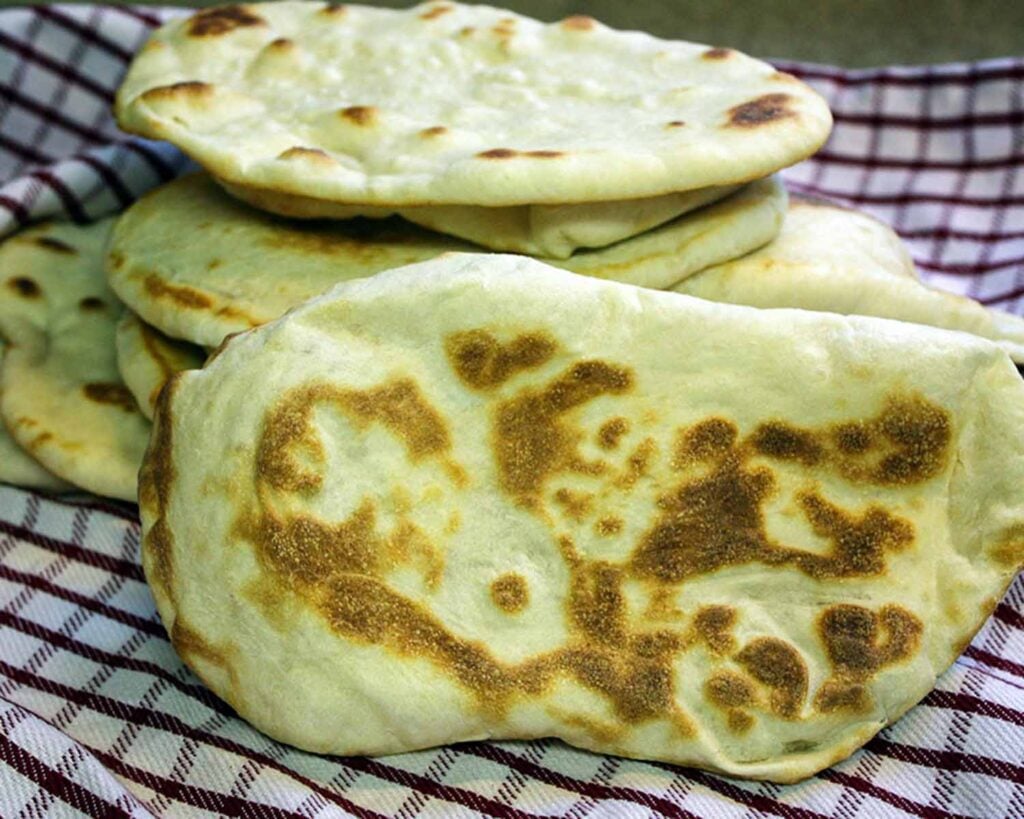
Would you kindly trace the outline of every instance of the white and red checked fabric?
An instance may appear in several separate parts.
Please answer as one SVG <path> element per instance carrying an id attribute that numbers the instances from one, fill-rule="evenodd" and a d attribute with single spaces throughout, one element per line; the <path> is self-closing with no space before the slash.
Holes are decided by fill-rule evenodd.
<path id="1" fill-rule="evenodd" d="M 467 744 L 383 759 L 334 758 L 302 753 L 258 735 L 204 688 L 178 661 L 158 620 L 138 562 L 139 530 L 135 508 L 86 499 L 53 499 L 0 485 L 0 817 L 77 816 L 539 816 L 834 817 L 925 816 L 1024 817 L 1024 582 L 1017 582 L 975 640 L 924 702 L 846 762 L 796 787 L 741 783 L 697 771 L 588 754 L 553 741 Z M 790 188 L 858 206 L 888 221 L 903 235 L 924 275 L 936 284 L 1014 311 L 1024 308 L 1024 58 L 965 65 L 856 71 L 788 63 L 779 65 L 811 82 L 829 99 L 836 116 L 835 134 L 819 156 L 787 172 Z M 91 6 L 52 6 L 0 11 L 0 236 L 45 216 L 87 220 L 121 209 L 147 189 L 180 173 L 186 163 L 174 149 L 119 133 L 108 110 L 126 62 L 152 28 L 175 11 Z"/>

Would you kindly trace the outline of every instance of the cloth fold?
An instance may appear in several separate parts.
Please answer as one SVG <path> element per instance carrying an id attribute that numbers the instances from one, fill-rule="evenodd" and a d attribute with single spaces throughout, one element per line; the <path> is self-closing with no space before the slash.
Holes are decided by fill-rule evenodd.
<path id="1" fill-rule="evenodd" d="M 848 760 L 795 787 L 739 782 L 698 771 L 586 753 L 555 741 L 471 743 L 381 759 L 327 757 L 304 753 L 262 737 L 213 696 L 178 660 L 156 615 L 138 560 L 139 526 L 135 507 L 87 498 L 52 498 L 0 485 L 0 815 L 171 816 L 660 816 L 725 817 L 1024 816 L 1024 583 L 1018 579 L 976 638 L 923 702 Z M 836 114 L 834 134 L 821 153 L 784 174 L 791 191 L 857 207 L 888 222 L 904 237 L 926 281 L 1010 312 L 1024 312 L 1024 58 L 970 64 L 852 71 L 780 61 L 775 64 L 816 86 Z M 191 164 L 171 146 L 126 136 L 114 125 L 109 108 L 127 62 L 154 26 L 181 10 L 56 4 L 0 11 L 0 237 L 46 217 L 88 221 L 120 210 L 148 189 L 179 174 Z"/>

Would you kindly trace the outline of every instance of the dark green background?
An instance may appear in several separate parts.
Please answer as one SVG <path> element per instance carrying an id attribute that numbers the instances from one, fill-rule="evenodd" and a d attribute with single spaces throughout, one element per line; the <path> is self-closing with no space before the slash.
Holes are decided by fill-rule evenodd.
<path id="1" fill-rule="evenodd" d="M 820 0 L 749 0 L 697 2 L 670 0 L 504 0 L 509 8 L 551 21 L 575 13 L 587 13 L 615 27 L 644 29 L 664 36 L 735 47 L 757 56 L 788 58 L 851 66 L 865 66 L 955 61 L 1024 54 L 1024 0 Z M 384 0 L 377 4 L 398 7 L 412 5 L 408 0 Z M 215 5 L 217 0 L 199 0 L 188 5 Z M 14 5 L 7 0 L 0 0 L 0 5 Z"/>

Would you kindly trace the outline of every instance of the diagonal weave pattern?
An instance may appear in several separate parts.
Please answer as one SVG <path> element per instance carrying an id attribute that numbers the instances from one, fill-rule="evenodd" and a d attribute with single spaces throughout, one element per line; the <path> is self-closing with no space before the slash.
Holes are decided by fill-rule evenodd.
<path id="1" fill-rule="evenodd" d="M 972 644 L 923 703 L 849 760 L 797 787 L 735 782 L 697 771 L 593 755 L 551 741 L 470 744 L 381 759 L 320 757 L 294 750 L 260 736 L 205 690 L 177 659 L 158 620 L 138 562 L 139 530 L 134 507 L 52 499 L 0 485 L 0 816 L 134 816 L 584 816 L 841 817 L 970 815 L 1024 817 L 1024 582 L 1018 581 Z M 790 189 L 855 205 L 888 221 L 905 237 L 926 279 L 1004 309 L 1024 311 L 1024 59 L 976 64 L 847 72 L 819 66 L 780 64 L 815 85 L 828 98 L 837 119 L 833 137 L 819 156 L 787 172 Z M 176 12 L 88 6 L 0 10 L 0 236 L 48 215 L 87 220 L 122 209 L 138 195 L 186 168 L 184 157 L 168 146 L 127 137 L 116 129 L 108 109 L 126 63 L 152 27 Z"/>

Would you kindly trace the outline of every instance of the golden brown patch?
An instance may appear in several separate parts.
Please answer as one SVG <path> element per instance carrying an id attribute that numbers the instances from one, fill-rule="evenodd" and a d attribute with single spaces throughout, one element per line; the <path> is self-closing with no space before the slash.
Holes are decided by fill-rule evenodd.
<path id="1" fill-rule="evenodd" d="M 442 4 L 438 4 L 433 6 L 426 11 L 420 14 L 419 18 L 423 20 L 432 20 L 440 17 L 453 11 L 454 7 L 450 5 Z"/>
<path id="2" fill-rule="evenodd" d="M 832 667 L 832 675 L 820 688 L 815 698 L 815 707 L 824 713 L 844 709 L 867 710 L 872 703 L 864 684 L 883 667 L 909 659 L 919 648 L 924 624 L 912 613 L 897 605 L 885 605 L 877 613 L 861 605 L 841 604 L 826 608 L 818 618 L 817 628 Z"/>
<path id="3" fill-rule="evenodd" d="M 792 556 L 796 564 L 810 575 L 820 578 L 881 574 L 884 570 L 884 555 L 888 552 L 896 552 L 905 549 L 913 542 L 914 532 L 912 524 L 889 513 L 880 507 L 871 504 L 858 519 L 813 492 L 805 492 L 798 497 L 798 501 L 815 534 L 832 541 L 833 549 L 825 556 L 808 553 Z"/>
<path id="4" fill-rule="evenodd" d="M 179 655 L 186 660 L 198 658 L 210 664 L 227 668 L 230 666 L 228 653 L 214 646 L 197 631 L 186 625 L 179 613 L 175 619 L 170 636 L 170 641 Z"/>
<path id="5" fill-rule="evenodd" d="M 496 148 L 481 152 L 476 155 L 478 158 L 491 159 L 503 159 L 512 158 L 518 156 L 519 152 L 511 149 L 503 148 Z"/>
<path id="6" fill-rule="evenodd" d="M 108 382 L 92 382 L 83 385 L 82 390 L 87 399 L 97 403 L 112 405 L 116 406 L 126 412 L 133 413 L 138 411 L 136 402 L 133 396 L 123 384 Z"/>
<path id="7" fill-rule="evenodd" d="M 754 687 L 746 677 L 731 671 L 725 670 L 716 672 L 706 680 L 704 687 L 705 696 L 710 703 L 722 709 L 728 709 L 753 705 L 756 701 L 756 693 Z"/>
<path id="8" fill-rule="evenodd" d="M 334 17 L 341 18 L 347 14 L 348 9 L 346 4 L 334 2 L 328 2 L 318 13 Z"/>
<path id="9" fill-rule="evenodd" d="M 694 480 L 660 502 L 666 514 L 643 539 L 632 560 L 633 571 L 640 576 L 655 577 L 663 581 L 678 582 L 693 575 L 710 573 L 726 566 L 758 562 L 774 566 L 793 565 L 813 577 L 823 578 L 874 575 L 884 570 L 884 553 L 905 548 L 913 541 L 913 525 L 877 506 L 870 506 L 859 518 L 849 514 L 810 491 L 801 496 L 801 505 L 816 533 L 833 541 L 831 550 L 823 555 L 773 544 L 765 534 L 762 505 L 774 489 L 774 479 L 766 469 L 744 470 L 734 461 L 728 460 L 708 477 Z"/>
<path id="10" fill-rule="evenodd" d="M 736 655 L 735 660 L 756 680 L 771 689 L 769 702 L 772 712 L 788 720 L 796 717 L 807 695 L 808 675 L 806 664 L 800 654 L 793 646 L 777 638 L 761 637 L 751 641 Z"/>
<path id="11" fill-rule="evenodd" d="M 795 116 L 795 112 L 788 106 L 792 99 L 788 94 L 780 93 L 771 93 L 733 107 L 728 113 L 728 125 L 733 127 L 748 128 L 758 127 L 766 124 Z"/>
<path id="12" fill-rule="evenodd" d="M 34 299 L 39 298 L 42 294 L 42 290 L 34 280 L 24 276 L 9 279 L 7 282 L 7 287 L 20 297 L 28 299 Z"/>
<path id="13" fill-rule="evenodd" d="M 320 149 L 297 146 L 293 146 L 280 153 L 277 158 L 280 160 L 308 160 L 323 165 L 332 165 L 336 163 L 326 152 Z"/>
<path id="14" fill-rule="evenodd" d="M 267 48 L 273 51 L 281 53 L 291 51 L 295 46 L 294 41 L 290 39 L 281 37 L 274 40 L 268 44 Z"/>
<path id="15" fill-rule="evenodd" d="M 622 417 L 616 417 L 607 421 L 599 428 L 598 435 L 598 443 L 601 448 L 607 450 L 612 450 L 618 447 L 621 439 L 629 430 L 629 423 L 627 419 Z"/>
<path id="16" fill-rule="evenodd" d="M 863 454 L 872 448 L 873 440 L 872 430 L 862 423 L 852 422 L 838 425 L 833 429 L 832 438 L 834 445 L 841 453 L 849 455 Z"/>
<path id="17" fill-rule="evenodd" d="M 1001 534 L 997 543 L 992 549 L 991 554 L 996 563 L 1005 568 L 1017 570 L 1024 564 L 1024 524 L 1018 524 L 1010 527 Z"/>
<path id="18" fill-rule="evenodd" d="M 219 36 L 240 28 L 266 25 L 265 21 L 243 5 L 228 5 L 205 10 L 195 14 L 189 21 L 187 34 L 194 37 Z"/>
<path id="19" fill-rule="evenodd" d="M 721 418 L 709 418 L 687 429 L 680 430 L 677 439 L 672 460 L 670 464 L 673 469 L 678 470 L 685 468 L 694 463 L 723 455 L 734 445 L 738 432 L 734 423 Z"/>
<path id="20" fill-rule="evenodd" d="M 208 296 L 188 287 L 168 284 L 157 276 L 150 274 L 144 281 L 144 286 L 148 294 L 156 299 L 167 298 L 180 306 L 195 309 L 206 309 L 212 306 L 212 302 Z"/>
<path id="21" fill-rule="evenodd" d="M 496 25 L 491 28 L 491 32 L 501 39 L 507 39 L 511 37 L 515 34 L 516 26 L 516 20 L 513 18 L 502 18 Z"/>
<path id="22" fill-rule="evenodd" d="M 271 563 L 289 586 L 314 583 L 334 572 L 369 574 L 377 572 L 383 543 L 376 533 L 376 513 L 372 502 L 366 498 L 350 517 L 340 523 L 331 525 L 312 517 L 293 517 L 284 522 L 269 514 L 264 515 L 259 522 L 257 531 L 250 533 L 250 537 L 261 549 L 261 558 Z"/>
<path id="23" fill-rule="evenodd" d="M 558 489 L 553 496 L 554 501 L 563 508 L 567 516 L 576 521 L 582 521 L 592 512 L 594 497 L 590 493 L 574 491 L 564 487 Z"/>
<path id="24" fill-rule="evenodd" d="M 547 477 L 562 471 L 593 473 L 595 465 L 588 464 L 578 455 L 577 446 L 582 434 L 565 424 L 564 417 L 576 408 L 603 395 L 617 395 L 628 391 L 634 385 L 631 371 L 597 360 L 578 362 L 546 386 L 537 390 L 524 390 L 517 396 L 498 405 L 494 422 L 493 443 L 501 488 L 522 504 L 530 507 L 541 492 Z"/>
<path id="25" fill-rule="evenodd" d="M 41 236 L 34 239 L 38 246 L 51 251 L 63 254 L 72 255 L 78 254 L 74 247 L 60 240 L 46 236 Z"/>
<path id="26" fill-rule="evenodd" d="M 447 133 L 448 129 L 444 126 L 437 125 L 423 129 L 419 132 L 420 136 L 429 138 L 443 135 Z"/>
<path id="27" fill-rule="evenodd" d="M 750 714 L 740 709 L 731 709 L 728 713 L 727 723 L 730 731 L 736 734 L 743 734 L 749 731 L 753 727 L 755 720 Z"/>
<path id="28" fill-rule="evenodd" d="M 178 377 L 172 377 L 164 387 L 156 405 L 150 443 L 139 473 L 139 503 L 154 521 L 147 532 L 142 544 L 142 549 L 147 558 L 147 580 L 156 592 L 173 601 L 172 584 L 174 573 L 173 548 L 173 536 L 167 520 L 167 511 L 172 487 L 176 479 L 176 471 L 173 460 L 172 421 L 172 398 L 178 382 Z"/>
<path id="29" fill-rule="evenodd" d="M 639 479 L 646 476 L 657 451 L 657 447 L 653 438 L 647 438 L 640 442 L 628 458 L 623 472 L 616 479 L 615 484 L 618 489 L 631 489 Z"/>
<path id="30" fill-rule="evenodd" d="M 595 531 L 599 536 L 608 537 L 618 534 L 624 529 L 624 521 L 618 517 L 609 516 L 602 518 L 595 523 L 594 527 Z"/>
<path id="31" fill-rule="evenodd" d="M 596 19 L 585 15 L 573 15 L 562 20 L 561 25 L 564 29 L 572 31 L 590 31 L 596 27 Z"/>
<path id="32" fill-rule="evenodd" d="M 105 310 L 106 306 L 105 302 L 101 299 L 96 297 L 84 297 L 79 302 L 79 308 L 84 312 L 100 312 Z"/>
<path id="33" fill-rule="evenodd" d="M 532 150 L 525 153 L 525 156 L 544 159 L 557 158 L 563 156 L 563 152 L 555 150 Z"/>
<path id="34" fill-rule="evenodd" d="M 140 96 L 145 102 L 159 102 L 178 99 L 207 99 L 215 93 L 214 87 L 207 83 L 196 81 L 185 81 L 149 89 Z"/>
<path id="35" fill-rule="evenodd" d="M 444 344 L 446 354 L 457 376 L 467 385 L 478 390 L 486 390 L 499 386 L 522 370 L 539 367 L 551 359 L 557 349 L 557 343 L 547 333 L 537 332 L 523 334 L 504 344 L 500 342 L 488 331 L 479 329 L 453 333 L 446 338 Z"/>
<path id="36" fill-rule="evenodd" d="M 667 128 L 680 128 L 686 126 L 686 122 L 681 120 L 672 120 L 665 124 Z"/>
<path id="37" fill-rule="evenodd" d="M 702 59 L 715 61 L 727 59 L 733 55 L 733 50 L 728 48 L 716 47 L 707 50 L 701 54 Z"/>
<path id="38" fill-rule="evenodd" d="M 816 440 L 813 434 L 780 422 L 771 422 L 758 425 L 751 438 L 751 444 L 758 453 L 775 459 L 796 461 L 806 466 L 812 466 L 820 462 L 824 456 L 823 448 Z"/>
<path id="39" fill-rule="evenodd" d="M 476 30 L 474 27 L 468 26 L 462 28 L 458 33 L 458 37 L 465 38 L 471 36 Z"/>
<path id="40" fill-rule="evenodd" d="M 735 640 L 732 634 L 732 630 L 735 625 L 737 614 L 734 608 L 724 605 L 712 605 L 701 607 L 697 612 L 693 621 L 692 628 L 697 638 L 705 644 L 712 653 L 719 655 L 725 655 L 731 653 L 735 647 Z"/>
<path id="41" fill-rule="evenodd" d="M 415 382 L 407 378 L 400 378 L 366 390 L 343 389 L 326 383 L 311 384 L 293 390 L 284 396 L 266 418 L 257 453 L 257 469 L 262 480 L 275 489 L 304 493 L 320 488 L 323 476 L 305 469 L 296 460 L 293 450 L 299 447 L 308 462 L 319 465 L 324 461 L 323 447 L 312 426 L 313 411 L 321 404 L 328 403 L 341 410 L 360 428 L 379 422 L 402 442 L 413 462 L 447 452 L 450 447 L 450 437 L 442 416 L 424 397 Z"/>
<path id="42" fill-rule="evenodd" d="M 502 575 L 493 581 L 490 586 L 491 597 L 495 604 L 503 611 L 510 614 L 520 613 L 529 602 L 529 588 L 525 578 L 517 573 L 510 572 Z"/>
<path id="43" fill-rule="evenodd" d="M 887 439 L 881 459 L 869 464 L 823 448 L 830 435 L 830 430 L 815 432 L 777 423 L 759 426 L 745 442 L 735 442 L 735 426 L 721 419 L 710 419 L 680 433 L 671 466 L 680 471 L 695 463 L 711 463 L 711 470 L 687 479 L 657 500 L 663 514 L 635 549 L 630 566 L 636 575 L 671 582 L 735 565 L 758 562 L 773 566 L 792 565 L 813 577 L 826 578 L 873 575 L 884 571 L 886 553 L 906 548 L 912 543 L 914 531 L 910 523 L 873 504 L 856 515 L 827 502 L 816 490 L 807 489 L 798 496 L 799 506 L 816 534 L 831 541 L 832 547 L 825 555 L 794 549 L 772 542 L 765 530 L 763 505 L 776 489 L 775 477 L 769 468 L 748 464 L 756 456 L 833 466 L 849 479 L 882 484 L 923 481 L 938 473 L 947 460 L 950 431 L 948 415 L 937 407 L 917 398 L 891 400 L 878 418 L 864 423 L 880 430 L 879 439 Z"/>
<path id="44" fill-rule="evenodd" d="M 378 109 L 372 106 L 366 106 L 359 105 L 347 107 L 339 111 L 339 115 L 343 118 L 359 126 L 369 126 L 373 124 L 377 121 L 379 114 Z"/>
<path id="45" fill-rule="evenodd" d="M 819 431 L 801 429 L 783 421 L 773 421 L 761 424 L 752 435 L 750 443 L 759 454 L 779 460 L 796 461 L 805 466 L 830 466 L 849 480 L 888 486 L 920 483 L 940 473 L 946 464 L 952 433 L 950 417 L 943 409 L 918 396 L 890 398 L 878 417 L 863 421 L 841 423 Z"/>

